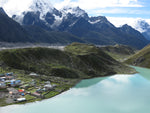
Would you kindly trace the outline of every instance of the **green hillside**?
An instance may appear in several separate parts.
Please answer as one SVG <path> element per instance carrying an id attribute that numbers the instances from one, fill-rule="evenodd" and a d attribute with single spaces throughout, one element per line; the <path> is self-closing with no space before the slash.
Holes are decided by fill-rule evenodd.
<path id="1" fill-rule="evenodd" d="M 126 59 L 125 63 L 129 63 L 127 64 L 138 66 L 150 68 L 150 45 L 147 46 L 135 54 L 127 60 Z"/>
<path id="2" fill-rule="evenodd" d="M 109 46 L 101 47 L 99 48 L 104 51 L 112 57 L 118 61 L 122 61 L 121 62 L 125 60 L 130 56 L 134 54 L 135 54 L 136 49 L 133 48 L 129 46 L 123 45 L 117 45 L 119 44 L 112 46 L 114 45 L 110 46 L 112 45 Z"/>
<path id="3" fill-rule="evenodd" d="M 41 74 L 43 74 L 49 76 L 54 76 L 68 78 L 88 78 L 93 77 L 104 76 L 119 73 L 129 73 L 133 71 L 132 69 L 118 62 L 98 48 L 92 45 L 88 45 L 77 43 L 73 43 L 65 48 L 65 50 L 63 51 L 55 49 L 43 48 L 39 47 L 35 48 L 28 48 L 20 49 L 8 50 L 0 51 L 0 56 L 1 64 L 4 66 L 9 66 L 10 68 L 24 70 L 31 72 L 35 72 Z"/>

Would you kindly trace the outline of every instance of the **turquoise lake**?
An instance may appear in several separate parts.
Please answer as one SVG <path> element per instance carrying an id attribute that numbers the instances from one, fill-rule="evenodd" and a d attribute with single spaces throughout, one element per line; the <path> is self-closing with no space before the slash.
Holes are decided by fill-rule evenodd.
<path id="1" fill-rule="evenodd" d="M 0 113 L 149 113 L 150 111 L 150 69 L 135 67 L 134 67 L 139 73 L 131 75 L 112 75 L 114 76 L 96 78 L 82 81 L 73 88 L 53 98 L 45 100 L 38 102 L 30 103 L 23 105 L 13 105 L 4 107 L 0 107 Z"/>

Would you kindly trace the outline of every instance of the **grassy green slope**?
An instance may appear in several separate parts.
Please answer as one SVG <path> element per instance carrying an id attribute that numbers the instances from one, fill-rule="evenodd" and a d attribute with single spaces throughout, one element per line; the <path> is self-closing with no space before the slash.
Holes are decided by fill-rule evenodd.
<path id="1" fill-rule="evenodd" d="M 125 60 L 130 56 L 136 53 L 134 52 L 137 51 L 133 48 L 129 46 L 123 45 L 117 45 L 119 44 L 116 45 L 112 46 L 114 45 L 110 46 L 112 45 L 108 46 L 102 47 L 99 48 L 105 52 L 118 61 L 122 61 L 121 62 Z"/>
<path id="2" fill-rule="evenodd" d="M 150 68 L 150 45 L 147 46 L 135 54 L 125 61 L 125 63 L 126 63 L 137 66 L 145 67 Z"/>
<path id="3" fill-rule="evenodd" d="M 74 43 L 70 45 L 65 48 L 65 52 L 66 51 L 78 57 L 89 67 L 86 68 L 90 71 L 88 72 L 95 72 L 96 75 L 101 75 L 101 76 L 110 74 L 111 73 L 130 73 L 130 71 L 134 71 L 132 69 L 128 67 L 117 61 L 110 56 L 109 55 L 98 48 L 92 45 L 87 45 L 79 43 Z"/>
<path id="4" fill-rule="evenodd" d="M 64 51 L 57 50 L 55 49 L 43 48 L 37 47 L 39 48 L 30 48 L 20 49 L 8 50 L 0 51 L 0 59 L 2 64 L 6 66 L 8 66 L 12 68 L 19 69 L 42 74 L 49 76 L 57 76 L 67 78 L 85 78 L 101 76 L 109 75 L 117 73 L 130 73 L 131 69 L 128 67 L 116 61 L 111 57 L 100 50 L 96 47 L 92 45 L 87 45 L 78 43 L 74 43 L 66 47 Z"/>

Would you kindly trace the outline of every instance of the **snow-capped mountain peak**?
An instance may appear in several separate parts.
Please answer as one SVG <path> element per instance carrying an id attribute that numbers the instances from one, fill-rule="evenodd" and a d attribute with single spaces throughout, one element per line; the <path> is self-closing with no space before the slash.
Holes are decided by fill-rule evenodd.
<path id="1" fill-rule="evenodd" d="M 95 25 L 99 26 L 103 24 L 108 25 L 110 27 L 114 27 L 114 25 L 109 22 L 105 16 L 99 16 L 95 17 L 90 17 L 88 22 L 91 24 L 95 24 Z"/>
<path id="2" fill-rule="evenodd" d="M 61 11 L 63 14 L 64 15 L 68 14 L 69 13 L 77 17 L 87 17 L 87 13 L 79 7 L 77 7 L 79 6 L 75 7 L 66 6 L 62 8 Z"/>
<path id="3" fill-rule="evenodd" d="M 5 3 L 2 2 L 2 0 L 0 2 L 1 5 L 9 16 L 12 17 L 14 15 L 22 15 L 23 11 L 24 12 L 32 11 L 35 12 L 39 11 L 41 15 L 40 15 L 41 17 L 48 12 L 51 12 L 54 8 L 50 2 L 49 0 L 9 0 L 5 1 Z"/>
<path id="4" fill-rule="evenodd" d="M 142 19 L 138 19 L 140 20 L 136 20 L 133 26 L 134 28 L 142 33 L 147 31 L 147 29 L 150 29 L 150 25 L 144 20 Z"/>
<path id="5" fill-rule="evenodd" d="M 32 24 L 32 25 L 36 23 L 34 22 L 42 21 L 43 25 L 45 21 L 46 25 L 47 23 L 45 19 L 47 19 L 49 21 L 51 20 L 47 18 L 51 18 L 54 20 L 52 22 L 56 19 L 53 19 L 54 17 L 55 16 L 57 17 L 59 15 L 59 11 L 56 10 L 52 5 L 50 1 L 51 0 L 23 0 L 25 1 L 21 0 L 8 0 L 4 3 L 2 3 L 2 0 L 0 2 L 0 3 L 8 15 L 9 16 L 11 17 L 16 21 L 22 25 L 23 24 Z M 26 17 L 26 21 L 25 19 Z"/>
<path id="6" fill-rule="evenodd" d="M 143 19 L 140 19 L 135 22 L 136 23 L 134 28 L 139 31 L 144 35 L 146 39 L 150 40 L 150 25 L 147 21 Z"/>
<path id="7" fill-rule="evenodd" d="M 54 7 L 52 5 L 49 0 L 33 0 L 31 6 L 29 7 L 29 11 L 30 10 L 34 12 L 40 12 L 40 18 L 44 18 L 42 17 L 48 13 L 46 12 L 51 12 L 49 13 L 53 12 Z"/>

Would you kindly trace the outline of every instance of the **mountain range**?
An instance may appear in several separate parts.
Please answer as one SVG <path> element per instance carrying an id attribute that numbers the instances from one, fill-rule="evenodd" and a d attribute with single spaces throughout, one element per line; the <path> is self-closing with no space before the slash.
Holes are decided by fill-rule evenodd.
<path id="1" fill-rule="evenodd" d="M 135 18 L 125 18 L 121 17 L 123 18 L 114 17 L 110 17 L 108 18 L 110 22 L 111 22 L 117 27 L 124 26 L 122 25 L 126 24 L 130 26 L 138 31 L 148 40 L 150 40 L 150 32 L 149 34 L 150 30 L 150 20 L 149 19 Z"/>
<path id="2" fill-rule="evenodd" d="M 47 43 L 54 44 L 58 43 L 62 44 L 66 44 L 74 42 L 90 43 L 98 45 L 109 45 L 122 44 L 131 46 L 140 49 L 147 45 L 150 41 L 145 38 L 146 34 L 144 36 L 138 31 L 127 25 L 125 25 L 119 28 L 115 27 L 113 24 L 108 21 L 106 17 L 102 16 L 93 17 L 89 17 L 87 13 L 83 10 L 78 7 L 74 7 L 66 6 L 60 10 L 58 10 L 52 6 L 50 2 L 47 0 L 31 0 L 30 3 L 25 10 L 19 13 L 16 13 L 19 11 L 11 11 L 15 13 L 13 13 L 9 14 L 8 9 L 6 9 L 6 13 L 13 19 L 11 19 L 7 16 L 11 22 L 11 23 L 15 23 L 17 22 L 21 25 L 18 25 L 23 32 L 22 37 L 20 38 L 21 42 L 25 40 L 21 38 L 25 36 L 27 36 L 26 40 L 30 42 Z M 4 14 L 5 11 L 1 8 L 0 12 L 4 13 L 0 15 L 7 17 Z M 16 32 L 12 32 L 17 35 L 20 31 Z M 13 26 L 7 28 L 12 29 L 13 29 Z M 9 31 L 10 30 L 6 29 L 5 32 Z M 4 23 L 2 19 L 1 23 Z M 8 35 L 11 37 L 14 35 Z M 20 37 L 18 36 L 14 36 L 18 38 Z M 13 39 L 11 40 L 15 40 L 17 39 Z M 12 21 L 15 20 L 16 22 Z"/>

